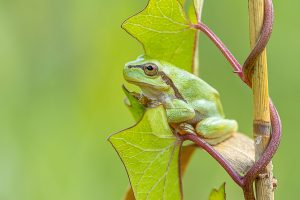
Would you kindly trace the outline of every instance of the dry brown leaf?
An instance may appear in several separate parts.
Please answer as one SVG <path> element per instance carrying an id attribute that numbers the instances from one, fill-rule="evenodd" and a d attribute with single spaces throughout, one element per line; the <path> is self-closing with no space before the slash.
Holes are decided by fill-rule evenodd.
<path id="1" fill-rule="evenodd" d="M 233 166 L 233 167 L 236 171 L 242 174 L 245 174 L 251 167 L 254 163 L 255 152 L 254 151 L 254 143 L 252 139 L 243 134 L 237 133 L 235 133 L 231 138 L 213 147 Z"/>

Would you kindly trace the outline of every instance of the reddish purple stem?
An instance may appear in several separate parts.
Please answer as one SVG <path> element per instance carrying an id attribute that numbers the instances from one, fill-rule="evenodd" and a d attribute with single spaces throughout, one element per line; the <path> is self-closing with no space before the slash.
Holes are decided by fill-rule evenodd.
<path id="1" fill-rule="evenodd" d="M 243 177 L 238 174 L 232 167 L 223 157 L 223 156 L 218 153 L 215 149 L 204 140 L 196 135 L 192 134 L 186 134 L 180 136 L 181 140 L 186 141 L 184 140 L 189 140 L 194 142 L 195 144 L 203 149 L 207 152 L 215 159 L 219 162 L 219 163 L 227 172 L 232 178 L 239 186 L 243 187 Z"/>
<path id="2" fill-rule="evenodd" d="M 233 68 L 235 73 L 237 73 L 241 79 L 243 79 L 243 75 L 241 65 L 226 46 L 211 29 L 203 23 L 201 22 L 197 22 L 199 23 L 192 26 L 197 29 L 198 29 L 203 32 L 206 36 L 210 38 L 213 43 L 218 47 L 221 52 L 231 65 Z"/>
<path id="3" fill-rule="evenodd" d="M 270 113 L 271 117 L 272 133 L 271 138 L 269 144 L 260 158 L 243 177 L 238 174 L 232 167 L 213 147 L 208 144 L 201 138 L 195 135 L 190 134 L 179 136 L 184 140 L 190 140 L 205 150 L 213 157 L 217 160 L 228 173 L 236 183 L 245 189 L 249 191 L 250 186 L 253 182 L 257 176 L 266 166 L 271 160 L 274 155 L 278 149 L 281 137 L 281 123 L 280 118 L 277 111 L 270 98 Z M 264 20 L 261 33 L 256 45 L 250 53 L 245 62 L 242 69 L 240 64 L 237 60 L 229 50 L 211 29 L 201 22 L 192 26 L 197 29 L 198 29 L 208 36 L 211 40 L 219 49 L 232 66 L 234 70 L 243 82 L 244 81 L 250 88 L 252 84 L 251 79 L 251 74 L 254 64 L 258 57 L 265 48 L 269 40 L 270 36 L 272 32 L 273 18 L 273 5 L 272 0 L 265 0 Z"/>
<path id="4" fill-rule="evenodd" d="M 260 36 L 257 41 L 255 46 L 249 55 L 244 63 L 243 68 L 243 72 L 246 84 L 247 83 L 250 87 L 252 82 L 251 78 L 252 74 L 252 68 L 253 68 L 258 56 L 260 55 L 265 48 L 270 38 L 272 32 L 274 17 L 274 13 L 272 0 L 265 0 L 264 13 L 264 20 Z"/>

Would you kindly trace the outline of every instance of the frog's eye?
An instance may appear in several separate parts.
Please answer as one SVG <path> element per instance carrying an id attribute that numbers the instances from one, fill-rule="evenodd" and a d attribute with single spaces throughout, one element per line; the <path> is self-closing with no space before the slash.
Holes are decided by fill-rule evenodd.
<path id="1" fill-rule="evenodd" d="M 145 74 L 149 76 L 152 76 L 157 75 L 158 71 L 158 67 L 154 64 L 153 63 L 149 64 L 145 64 L 143 68 Z"/>

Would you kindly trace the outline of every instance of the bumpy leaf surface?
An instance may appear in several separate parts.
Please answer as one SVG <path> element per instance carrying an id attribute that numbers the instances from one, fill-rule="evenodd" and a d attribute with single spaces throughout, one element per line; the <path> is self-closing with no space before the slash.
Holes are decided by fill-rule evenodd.
<path id="1" fill-rule="evenodd" d="M 178 0 L 150 0 L 146 8 L 142 11 L 124 22 L 122 27 L 130 34 L 142 43 L 144 47 L 146 55 L 156 59 L 162 59 L 188 71 L 191 71 L 196 43 L 197 31 L 191 27 L 190 23 L 186 16 L 183 8 L 181 4 Z"/>
<path id="2" fill-rule="evenodd" d="M 138 200 L 156 200 L 158 199 L 173 200 L 181 199 L 181 187 L 179 175 L 179 162 L 178 162 L 181 143 L 173 134 L 167 122 L 164 107 L 158 106 L 160 107 L 148 109 L 139 123 L 131 128 L 125 130 L 111 136 L 109 140 L 113 145 L 118 153 L 124 164 L 128 173 L 135 197 Z"/>

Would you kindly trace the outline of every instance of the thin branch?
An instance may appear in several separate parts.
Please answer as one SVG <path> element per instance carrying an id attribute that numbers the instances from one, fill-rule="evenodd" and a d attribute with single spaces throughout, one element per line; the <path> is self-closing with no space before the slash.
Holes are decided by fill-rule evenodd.
<path id="1" fill-rule="evenodd" d="M 182 141 L 184 141 L 188 140 L 193 142 L 198 146 L 203 149 L 211 155 L 214 159 L 218 161 L 218 162 L 227 172 L 231 177 L 239 186 L 243 187 L 243 177 L 239 175 L 237 171 L 226 161 L 222 155 L 217 152 L 214 148 L 203 139 L 198 136 L 195 134 L 185 134 L 179 136 Z"/>
<path id="2" fill-rule="evenodd" d="M 197 29 L 198 29 L 203 32 L 206 36 L 210 38 L 213 43 L 218 47 L 221 52 L 231 65 L 236 73 L 238 74 L 241 79 L 243 79 L 242 75 L 243 77 L 241 66 L 237 60 L 226 46 L 211 29 L 202 22 L 197 22 L 199 23 L 192 26 Z"/>

